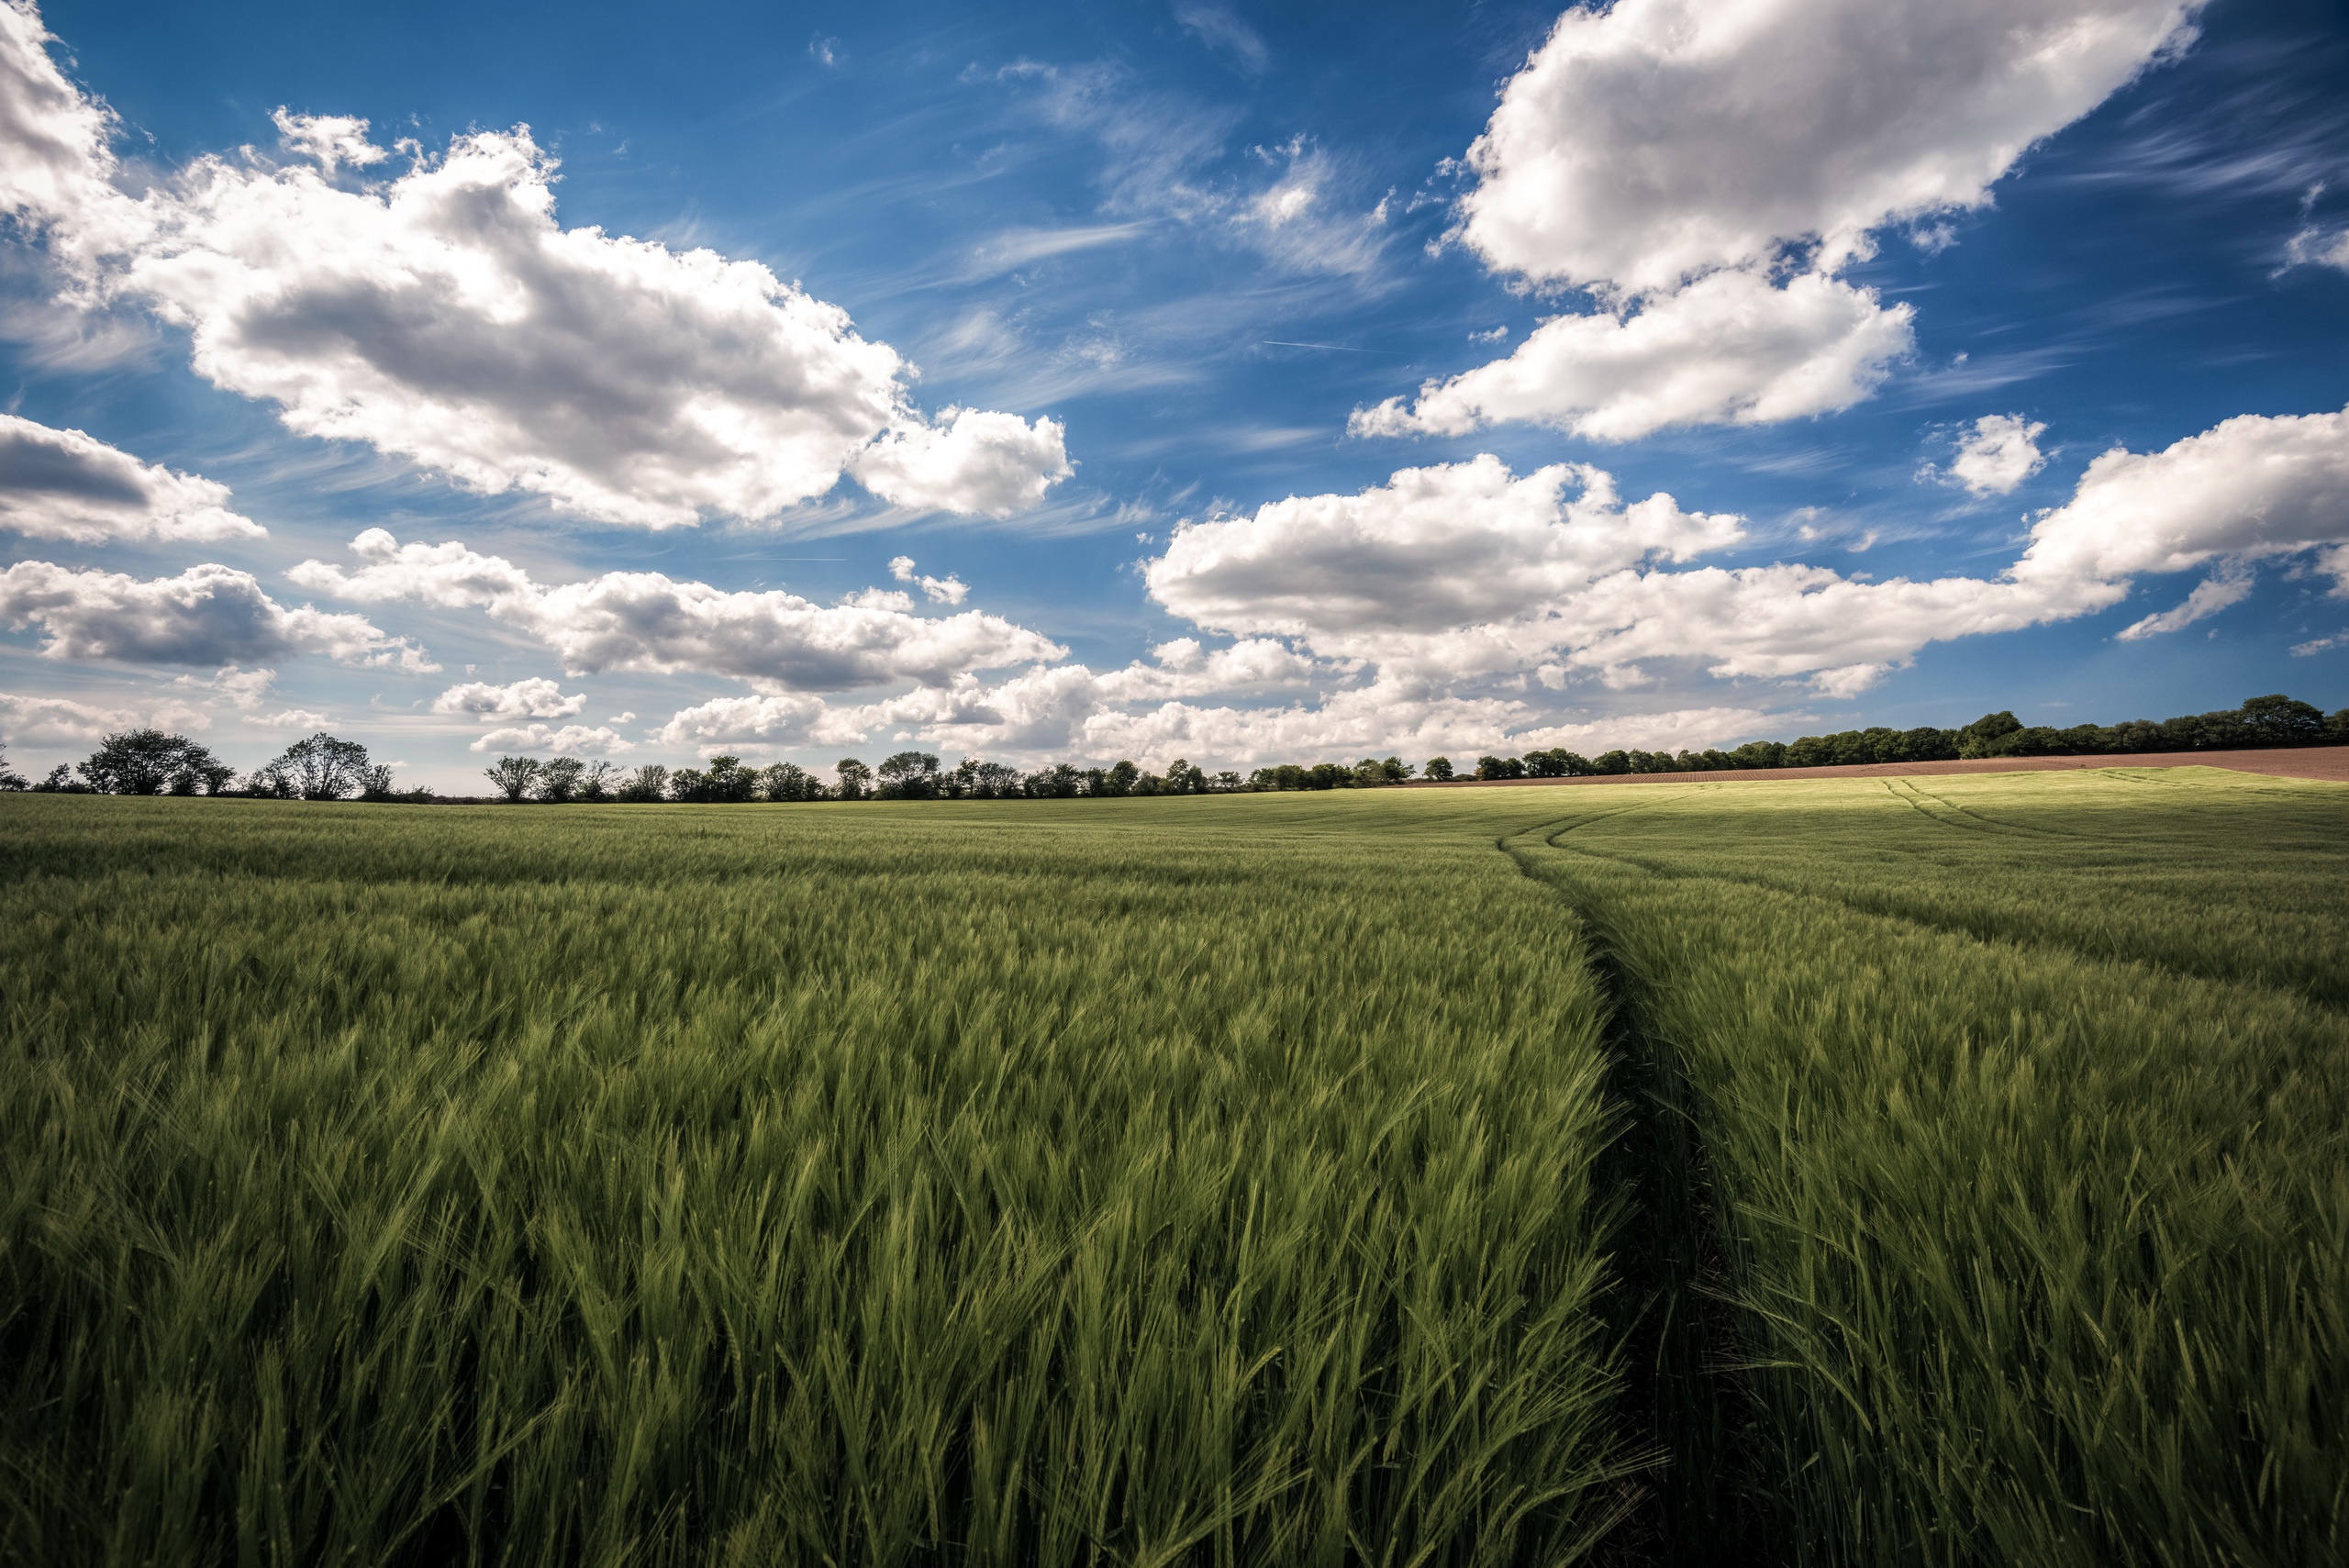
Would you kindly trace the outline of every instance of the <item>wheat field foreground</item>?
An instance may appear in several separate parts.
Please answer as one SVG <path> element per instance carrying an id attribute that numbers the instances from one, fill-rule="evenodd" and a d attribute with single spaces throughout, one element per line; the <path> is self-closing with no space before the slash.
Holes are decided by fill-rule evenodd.
<path id="1" fill-rule="evenodd" d="M 2348 1401 L 2349 790 L 2197 769 L 1941 779 L 956 804 L 436 809 L 49 796 L 0 798 L 0 1560 L 14 1563 L 811 1563 L 2328 1562 L 2349 1551 Z"/>

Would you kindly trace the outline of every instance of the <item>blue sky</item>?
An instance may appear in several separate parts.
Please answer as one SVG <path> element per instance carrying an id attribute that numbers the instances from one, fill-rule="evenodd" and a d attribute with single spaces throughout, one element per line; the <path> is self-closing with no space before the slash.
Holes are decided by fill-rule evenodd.
<path id="1" fill-rule="evenodd" d="M 2302 0 L 1982 0 L 1971 6 L 1622 0 L 1609 12 L 1517 6 L 105 6 L 18 7 L 6 74 L 5 365 L 12 424 L 0 472 L 0 742 L 19 772 L 81 756 L 104 729 L 161 721 L 251 767 L 312 727 L 362 739 L 411 781 L 459 787 L 501 751 L 675 763 L 721 750 L 814 762 L 896 751 L 1230 766 L 1371 754 L 1712 743 L 1868 724 L 2166 717 L 2276 690 L 2349 705 L 2349 6 Z"/>

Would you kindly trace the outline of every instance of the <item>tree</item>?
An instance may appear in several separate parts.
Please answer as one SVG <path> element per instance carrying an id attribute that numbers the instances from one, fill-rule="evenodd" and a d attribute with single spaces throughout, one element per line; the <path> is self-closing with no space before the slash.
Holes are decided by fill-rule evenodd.
<path id="1" fill-rule="evenodd" d="M 234 772 L 221 767 L 207 750 L 184 737 L 151 728 L 106 735 L 96 751 L 78 767 L 81 775 L 93 790 L 105 794 L 147 795 L 161 794 L 184 775 L 188 785 L 173 793 L 195 794 L 195 786 L 216 773 L 226 777 Z"/>
<path id="2" fill-rule="evenodd" d="M 1442 783 L 1451 782 L 1454 776 L 1453 766 L 1448 757 L 1439 756 L 1431 759 L 1422 769 L 1423 777 L 1432 782 Z"/>
<path id="3" fill-rule="evenodd" d="M 219 762 L 204 747 L 191 744 L 166 787 L 166 793 L 175 795 L 217 795 L 227 788 L 235 776 L 235 769 Z"/>
<path id="4" fill-rule="evenodd" d="M 484 770 L 485 775 L 504 795 L 508 803 L 521 803 L 538 779 L 543 766 L 536 759 L 526 757 L 501 757 L 495 764 Z"/>
<path id="5" fill-rule="evenodd" d="M 30 787 L 29 783 L 24 776 L 8 768 L 6 764 L 5 751 L 0 751 L 0 792 L 25 792 Z"/>
<path id="6" fill-rule="evenodd" d="M 788 762 L 774 763 L 759 773 L 759 795 L 767 801 L 780 803 L 806 802 L 819 798 L 822 792 L 820 781 L 812 773 Z"/>
<path id="7" fill-rule="evenodd" d="M 634 770 L 631 775 L 618 785 L 615 793 L 618 800 L 629 803 L 654 803 L 666 799 L 669 782 L 669 773 L 665 767 L 658 764 L 643 764 Z"/>
<path id="8" fill-rule="evenodd" d="M 908 751 L 891 755 L 878 768 L 879 794 L 884 798 L 907 799 L 934 799 L 941 792 L 940 758 L 933 754 Z"/>
<path id="9" fill-rule="evenodd" d="M 358 791 L 370 761 L 365 745 L 319 732 L 291 746 L 268 766 L 284 777 L 300 798 L 306 800 L 339 800 Z"/>
<path id="10" fill-rule="evenodd" d="M 535 782 L 536 795 L 540 801 L 554 804 L 570 803 L 577 798 L 586 765 L 579 759 L 557 757 L 540 766 Z"/>
<path id="11" fill-rule="evenodd" d="M 584 802 L 601 802 L 610 798 L 616 787 L 617 769 L 610 762 L 599 761 L 587 766 L 578 784 L 576 798 Z"/>
<path id="12" fill-rule="evenodd" d="M 740 803 L 753 799 L 758 786 L 759 773 L 743 766 L 739 757 L 722 754 L 710 759 L 707 769 L 679 769 L 670 779 L 670 798 L 681 802 L 706 803 Z"/>
<path id="13" fill-rule="evenodd" d="M 2009 710 L 1989 713 L 1957 731 L 1956 747 L 1959 756 L 1965 758 L 1983 758 L 2011 754 L 1999 747 L 2004 739 L 2018 733 L 2024 728 Z"/>
<path id="14" fill-rule="evenodd" d="M 2291 698 L 2282 693 L 2247 699 L 2239 710 L 2242 726 L 2253 736 L 2253 744 L 2266 746 L 2291 746 L 2321 744 L 2325 739 L 2325 715 L 2312 705 Z"/>
<path id="15" fill-rule="evenodd" d="M 1215 774 L 1214 786 L 1219 792 L 1230 793 L 1237 792 L 1241 788 L 1242 783 L 1241 777 L 1236 771 L 1225 770 Z"/>
<path id="16" fill-rule="evenodd" d="M 834 767 L 838 780 L 834 792 L 839 799 L 860 800 L 867 797 L 871 791 L 873 777 L 872 770 L 859 759 L 841 759 Z"/>
<path id="17" fill-rule="evenodd" d="M 1111 797 L 1121 797 L 1132 795 L 1141 772 L 1135 763 L 1129 760 L 1120 760 L 1106 772 L 1096 793 Z"/>
<path id="18" fill-rule="evenodd" d="M 258 797 L 288 800 L 297 798 L 298 791 L 295 782 L 282 767 L 273 762 L 256 770 L 247 776 L 244 787 L 246 794 Z"/>
<path id="19" fill-rule="evenodd" d="M 361 782 L 361 795 L 363 800 L 379 802 L 391 799 L 395 793 L 395 781 L 393 770 L 388 764 L 372 764 L 363 771 Z"/>

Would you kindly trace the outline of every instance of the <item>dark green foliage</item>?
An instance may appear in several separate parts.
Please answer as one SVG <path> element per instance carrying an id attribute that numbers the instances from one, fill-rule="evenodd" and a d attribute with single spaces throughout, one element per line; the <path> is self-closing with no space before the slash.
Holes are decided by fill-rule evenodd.
<path id="1" fill-rule="evenodd" d="M 105 736 L 97 751 L 77 767 L 83 780 L 94 792 L 115 795 L 191 795 L 217 793 L 234 775 L 234 770 L 220 763 L 206 748 L 182 736 L 150 728 Z"/>
<path id="2" fill-rule="evenodd" d="M 509 803 L 518 803 L 524 799 L 535 785 L 545 765 L 537 760 L 526 757 L 502 757 L 483 772 Z"/>
<path id="3" fill-rule="evenodd" d="M 784 808 L 308 809 L 12 797 L 0 804 L 0 1562 L 27 1563 L 1264 1564 L 1574 1562 L 1622 1512 L 1637 1457 L 1613 1429 L 1610 1337 L 1598 1308 L 1616 1216 L 1593 1171 L 1614 1121 L 1601 1095 L 1597 999 L 1571 923 L 1476 830 L 1331 835 L 1323 797 L 1220 802 L 1213 828 L 1189 803 Z"/>
<path id="4" fill-rule="evenodd" d="M 1598 927 L 1636 997 L 1649 1047 L 1685 1093 L 1743 1342 L 1745 1496 L 1783 1540 L 1780 1561 L 1809 1563 L 2337 1563 L 2349 1527 L 2349 790 L 2234 774 L 2152 771 L 1652 788 L 1628 803 L 1597 791 L 1511 847 Z"/>
<path id="5" fill-rule="evenodd" d="M 291 746 L 256 776 L 268 782 L 256 793 L 310 801 L 340 800 L 359 793 L 365 784 L 370 764 L 367 747 L 319 732 Z"/>

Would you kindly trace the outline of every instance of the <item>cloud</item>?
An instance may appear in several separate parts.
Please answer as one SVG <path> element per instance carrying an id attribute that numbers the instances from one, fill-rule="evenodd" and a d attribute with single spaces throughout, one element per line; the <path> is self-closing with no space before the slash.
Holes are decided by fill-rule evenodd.
<path id="1" fill-rule="evenodd" d="M 551 718 L 570 717 L 580 713 L 587 702 L 585 694 L 563 695 L 555 681 L 537 676 L 498 686 L 476 681 L 450 686 L 433 701 L 432 711 L 442 714 L 475 716 L 485 722 L 508 717 Z"/>
<path id="2" fill-rule="evenodd" d="M 1788 0 L 1726 6 L 1692 0 L 1621 0 L 1606 9 L 1570 8 L 1516 77 L 1466 158 L 1478 182 L 1461 200 L 1462 239 L 1494 268 L 1540 281 L 1667 291 L 1699 274 L 1769 260 L 1787 242 L 1816 239 L 1826 267 L 1867 251 L 1874 228 L 1987 205 L 1990 188 L 2031 146 L 2087 113 L 2155 59 L 2188 41 L 2198 0 L 1983 0 L 1957 6 L 1927 0 Z"/>
<path id="3" fill-rule="evenodd" d="M 1388 203 L 1381 199 L 1364 211 L 1349 210 L 1338 189 L 1347 183 L 1333 159 L 1306 138 L 1250 149 L 1253 163 L 1273 173 L 1270 180 L 1210 172 L 1227 155 L 1229 135 L 1241 119 L 1237 111 L 1142 87 L 1130 68 L 1109 61 L 1065 67 L 1021 60 L 997 72 L 997 80 L 1027 85 L 1037 108 L 1053 124 L 1095 136 L 1104 154 L 1105 212 L 1141 223 L 1167 219 L 1252 249 L 1285 269 L 1307 274 L 1369 276 L 1384 253 Z M 1071 232 L 1119 237 L 1118 228 L 1105 227 Z"/>
<path id="4" fill-rule="evenodd" d="M 147 728 L 201 731 L 209 728 L 209 717 L 198 709 L 178 702 L 118 708 L 103 707 L 62 698 L 0 693 L 0 741 L 9 744 L 80 743 L 98 740 L 107 734 Z"/>
<path id="5" fill-rule="evenodd" d="M 2042 468 L 2045 461 L 2036 443 L 2046 425 L 2029 421 L 2023 415 L 1982 416 L 1958 442 L 1958 454 L 1947 468 L 1946 480 L 1960 484 L 1977 498 L 2009 494 Z M 1920 477 L 1943 477 L 1930 463 L 1920 473 Z"/>
<path id="6" fill-rule="evenodd" d="M 1836 277 L 1846 264 L 1873 253 L 1875 229 L 1988 204 L 1990 188 L 2031 145 L 2087 112 L 2165 50 L 2184 45 L 2200 0 L 1990 0 L 1957 6 L 1916 0 L 1768 0 L 1730 6 L 1688 0 L 1621 0 L 1609 7 L 1571 7 L 1515 77 L 1462 165 L 1476 182 L 1459 200 L 1456 235 L 1491 268 L 1537 285 L 1586 289 L 1599 308 L 1548 321 L 1507 359 L 1422 387 L 1415 407 L 1397 398 L 1354 414 L 1354 435 L 1453 434 L 1510 419 L 1554 425 L 1597 439 L 1625 440 L 1676 425 L 1762 423 L 1838 411 L 1868 397 L 1913 347 L 1912 311 Z"/>
<path id="7" fill-rule="evenodd" d="M 930 601 L 959 606 L 968 595 L 968 585 L 952 574 L 942 579 L 935 577 L 917 574 L 916 562 L 908 555 L 892 558 L 888 564 L 893 577 L 897 581 L 917 584 Z"/>
<path id="8" fill-rule="evenodd" d="M 1554 686 L 1579 670 L 1618 687 L 1642 684 L 1647 661 L 1692 659 L 1718 678 L 1805 679 L 1825 695 L 1855 694 L 1928 644 L 2076 617 L 2120 604 L 2136 578 L 2223 565 L 2181 608 L 2138 623 L 2124 637 L 2174 628 L 2240 599 L 2248 562 L 2308 553 L 2349 593 L 2349 409 L 2338 414 L 2236 417 L 2151 454 L 2115 449 L 2091 462 L 2068 503 L 2039 517 L 2023 554 L 1998 576 L 1865 581 L 1810 564 L 1684 565 L 1744 539 L 1738 517 L 1683 512 L 1668 495 L 1625 506 L 1603 472 L 1564 464 L 1519 478 L 1494 458 L 1401 473 L 1356 495 L 1294 497 L 1245 515 L 1184 525 L 1144 572 L 1153 599 L 1209 629 L 1297 639 L 1320 658 L 1359 660 L 1409 690 L 1526 672 Z"/>
<path id="9" fill-rule="evenodd" d="M 1270 50 L 1257 30 L 1226 6 L 1194 0 L 1186 0 L 1174 6 L 1174 14 L 1180 26 L 1198 38 L 1210 50 L 1227 58 L 1246 75 L 1260 75 L 1269 65 Z"/>
<path id="10" fill-rule="evenodd" d="M 523 128 L 466 134 L 383 183 L 344 189 L 334 177 L 385 159 L 355 117 L 274 115 L 291 160 L 203 157 L 135 203 L 112 187 L 111 120 L 55 70 L 32 12 L 11 6 L 0 22 L 0 128 L 12 150 L 0 181 L 0 206 L 43 224 L 85 303 L 139 302 L 190 333 L 194 368 L 218 386 L 275 404 L 285 425 L 303 435 L 362 442 L 424 465 L 480 494 L 533 491 L 577 517 L 656 528 L 688 525 L 707 515 L 764 519 L 829 491 L 878 439 L 871 470 L 897 504 L 1002 514 L 1031 503 L 1069 471 L 1057 422 L 970 415 L 935 431 L 909 401 L 899 355 L 856 334 L 847 314 L 754 262 L 556 224 L 552 186 L 558 164 Z"/>
<path id="11" fill-rule="evenodd" d="M 1415 692 L 1390 682 L 1330 691 L 1314 700 L 1253 706 L 1165 699 L 1137 709 L 1127 706 L 1138 693 L 1118 676 L 1073 665 L 1024 673 L 992 686 L 966 681 L 949 688 L 921 688 L 881 702 L 834 708 L 813 697 L 722 699 L 682 710 L 657 734 L 661 743 L 702 751 L 856 748 L 910 740 L 954 753 L 1039 762 L 1066 760 L 1106 762 L 1124 756 L 1157 769 L 1179 756 L 1211 765 L 1342 759 L 1399 751 L 1409 758 L 1550 746 L 1700 748 L 1762 734 L 1804 717 L 1731 706 L 1623 715 L 1582 723 L 1547 724 L 1521 699 Z"/>
<path id="12" fill-rule="evenodd" d="M 0 619 L 19 629 L 38 624 L 48 637 L 41 651 L 45 657 L 216 666 L 316 651 L 347 663 L 428 672 L 438 668 L 408 639 L 390 637 L 359 616 L 324 613 L 306 605 L 288 609 L 271 598 L 250 573 L 217 564 L 193 566 L 174 577 L 143 580 L 117 573 L 72 570 L 40 562 L 22 562 L 0 573 Z"/>
<path id="13" fill-rule="evenodd" d="M 2115 447 L 2092 461 L 2068 504 L 2039 519 L 2018 574 L 2039 579 L 2109 580 L 2195 569 L 2220 556 L 2250 562 L 2349 542 L 2349 408 L 2339 413 L 2274 417 L 2239 416 L 2157 452 L 2138 454 Z M 2349 562 L 2328 554 L 2321 569 L 2349 580 Z"/>
<path id="14" fill-rule="evenodd" d="M 284 145 L 298 155 L 314 161 L 330 176 L 341 164 L 362 168 L 385 160 L 389 152 L 368 140 L 369 120 L 351 117 L 293 115 L 283 105 L 272 112 L 271 120 L 278 128 Z"/>
<path id="15" fill-rule="evenodd" d="M 1445 381 L 1429 380 L 1410 409 L 1398 397 L 1353 414 L 1348 429 L 1353 435 L 1461 434 L 1495 422 L 1525 421 L 1553 425 L 1598 440 L 1630 440 L 1674 425 L 1755 424 L 1836 411 L 1865 399 L 1914 346 L 1909 306 L 1883 306 L 1876 292 L 1811 273 L 1776 288 L 1751 271 L 1727 271 L 1615 313 L 1557 317 L 1539 327 L 1511 355 Z"/>
<path id="16" fill-rule="evenodd" d="M 1555 464 L 1519 478 L 1496 457 L 1483 455 L 1465 462 L 1402 471 L 1357 495 L 1296 497 L 1261 506 L 1254 514 L 1179 526 L 1163 554 L 1144 569 L 1152 596 L 1177 615 L 1216 630 L 1302 637 L 1325 656 L 1382 658 L 1434 642 L 1520 641 L 1497 629 L 1551 617 L 1559 604 L 1599 577 L 1653 558 L 1679 561 L 1731 545 L 1742 537 L 1742 518 L 1685 511 L 1666 494 L 1625 506 L 1608 473 L 1587 465 Z M 1542 643 L 1550 630 L 1536 628 L 1528 645 Z"/>
<path id="17" fill-rule="evenodd" d="M 94 543 L 114 540 L 204 541 L 264 536 L 264 528 L 226 508 L 229 489 L 215 481 L 148 464 L 77 429 L 55 429 L 16 416 L 0 414 L 0 528 L 32 538 Z"/>
<path id="18" fill-rule="evenodd" d="M 384 529 L 359 534 L 351 547 L 365 564 L 354 572 L 307 560 L 288 574 L 304 586 L 355 601 L 416 600 L 451 607 L 475 606 L 551 647 L 574 675 L 617 670 L 712 673 L 738 678 L 772 692 L 843 690 L 893 679 L 947 680 L 959 673 L 1059 658 L 1065 651 L 1032 631 L 977 610 L 935 618 L 913 614 L 907 595 L 892 595 L 902 604 L 852 603 L 824 606 L 785 591 L 730 592 L 652 573 L 611 573 L 582 583 L 555 586 L 538 584 L 509 561 L 474 553 L 460 543 L 402 545 Z"/>
<path id="19" fill-rule="evenodd" d="M 915 510 L 1008 517 L 1039 503 L 1052 485 L 1074 472 L 1064 451 L 1064 428 L 1059 421 L 1041 417 L 1031 424 L 1009 413 L 949 408 L 934 427 L 916 421 L 897 425 L 859 453 L 852 464 L 858 482 L 885 501 Z"/>
<path id="20" fill-rule="evenodd" d="M 559 754 L 619 754 L 635 750 L 634 744 L 608 728 L 569 725 L 557 728 L 540 722 L 525 726 L 503 728 L 487 731 L 468 747 L 473 752 L 550 751 Z"/>
<path id="21" fill-rule="evenodd" d="M 109 144 L 116 127 L 113 115 L 101 104 L 85 97 L 61 72 L 46 50 L 52 40 L 34 6 L 12 2 L 0 6 L 0 142 L 9 152 L 0 162 L 0 210 L 42 225 L 126 203 L 108 183 L 117 167 Z"/>
<path id="22" fill-rule="evenodd" d="M 2213 576 L 2196 586 L 2186 600 L 2172 609 L 2144 617 L 2116 634 L 2119 640 L 2137 640 L 2176 630 L 2217 613 L 2243 600 L 2252 591 L 2253 580 L 2247 573 Z"/>
<path id="23" fill-rule="evenodd" d="M 2349 227 L 2327 230 L 2310 224 L 2295 232 L 2287 241 L 2285 266 L 2323 265 L 2349 272 Z"/>
<path id="24" fill-rule="evenodd" d="M 2343 647 L 2349 647 L 2349 630 L 2326 637 L 2293 645 L 2289 651 L 2294 657 L 2305 657 Z"/>

